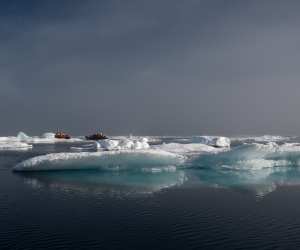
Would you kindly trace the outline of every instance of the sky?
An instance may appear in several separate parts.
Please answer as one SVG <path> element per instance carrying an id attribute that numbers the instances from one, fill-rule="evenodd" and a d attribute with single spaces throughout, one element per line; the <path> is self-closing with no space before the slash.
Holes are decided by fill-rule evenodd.
<path id="1" fill-rule="evenodd" d="M 254 0 L 250 1 L 230 0 L 88 0 L 26 0 L 1 0 L 0 8 L 0 135 L 13 135 L 20 131 L 35 135 L 58 128 L 73 134 L 84 135 L 100 130 L 107 134 L 168 135 L 186 135 L 207 134 L 228 135 L 275 134 L 300 135 L 300 67 L 300 1 L 282 0 Z"/>

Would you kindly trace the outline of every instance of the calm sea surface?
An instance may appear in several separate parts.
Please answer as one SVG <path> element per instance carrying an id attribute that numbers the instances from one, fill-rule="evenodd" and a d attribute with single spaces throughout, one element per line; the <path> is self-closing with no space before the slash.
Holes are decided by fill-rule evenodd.
<path id="1" fill-rule="evenodd" d="M 39 173 L 15 173 L 11 171 L 12 167 L 23 160 L 38 155 L 54 152 L 68 152 L 70 144 L 55 144 L 53 145 L 37 145 L 31 150 L 20 152 L 0 152 L 0 249 L 204 249 L 300 249 L 300 210 L 299 206 L 300 188 L 298 184 L 298 173 L 295 167 L 273 172 L 269 170 L 232 172 L 225 167 L 222 171 L 216 171 L 210 158 L 206 158 L 201 161 L 196 159 L 194 165 L 168 172 L 132 172 L 70 171 Z M 200 162 L 206 162 L 206 167 Z M 228 163 L 225 158 L 222 162 Z"/>

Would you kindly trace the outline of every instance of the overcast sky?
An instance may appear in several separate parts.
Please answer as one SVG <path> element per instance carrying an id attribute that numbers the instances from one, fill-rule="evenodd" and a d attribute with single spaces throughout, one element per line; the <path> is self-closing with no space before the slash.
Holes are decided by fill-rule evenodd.
<path id="1" fill-rule="evenodd" d="M 37 134 L 58 128 L 76 134 L 84 135 L 100 129 L 109 134 L 142 134 L 156 135 L 184 134 L 300 134 L 300 1 L 276 0 L 260 0 L 243 1 L 237 0 L 98 0 L 93 1 L 61 0 L 27 1 L 1 0 L 0 7 L 0 135 L 15 134 L 21 130 L 30 134 Z"/>

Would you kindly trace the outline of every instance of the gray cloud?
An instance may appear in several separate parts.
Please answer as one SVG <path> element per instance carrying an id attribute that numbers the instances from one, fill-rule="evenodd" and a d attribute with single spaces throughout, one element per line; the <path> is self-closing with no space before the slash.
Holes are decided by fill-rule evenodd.
<path id="1" fill-rule="evenodd" d="M 0 29 L 0 110 L 2 114 L 0 134 L 13 134 L 20 130 L 35 134 L 60 127 L 76 134 L 83 134 L 100 128 L 111 134 L 131 133 L 138 134 L 199 134 L 203 133 L 232 134 L 280 133 L 297 134 L 300 121 L 297 111 L 299 101 L 298 67 L 300 60 L 298 50 L 300 37 L 298 16 L 300 4 L 296 1 L 287 1 L 283 7 L 282 1 L 192 1 L 159 1 L 133 0 L 128 2 L 116 1 L 44 1 L 30 1 L 26 4 L 3 4 Z"/>

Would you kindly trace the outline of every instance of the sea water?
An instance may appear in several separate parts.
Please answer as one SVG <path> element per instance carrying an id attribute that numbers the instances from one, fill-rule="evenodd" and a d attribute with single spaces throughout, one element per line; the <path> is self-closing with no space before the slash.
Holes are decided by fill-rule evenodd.
<path id="1" fill-rule="evenodd" d="M 297 249 L 300 244 L 298 238 L 300 223 L 300 213 L 298 199 L 300 192 L 300 138 L 278 136 L 230 137 L 230 146 L 222 138 L 220 146 L 216 146 L 216 138 L 195 136 L 189 137 L 174 136 L 156 137 L 115 137 L 113 142 L 100 142 L 101 145 L 78 138 L 72 141 L 55 141 L 49 137 L 21 137 L 0 137 L 0 166 L 0 249 L 187 249 L 225 249 L 252 249 Z"/>

